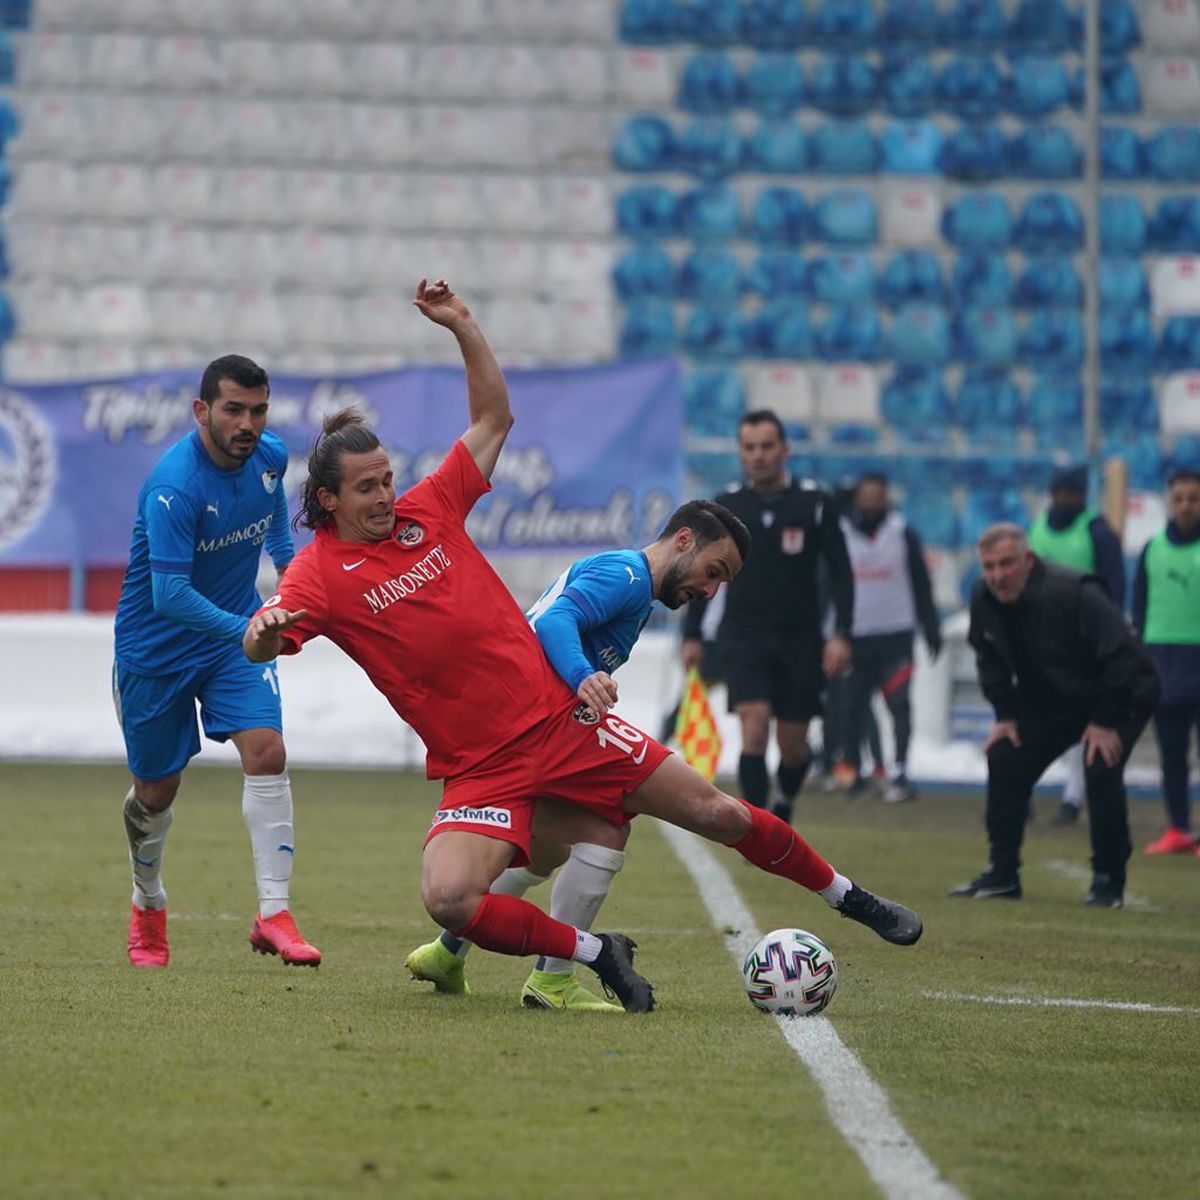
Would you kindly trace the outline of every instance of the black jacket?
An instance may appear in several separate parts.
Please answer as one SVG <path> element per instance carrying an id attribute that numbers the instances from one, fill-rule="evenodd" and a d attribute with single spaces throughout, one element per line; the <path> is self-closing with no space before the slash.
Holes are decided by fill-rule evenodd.
<path id="1" fill-rule="evenodd" d="M 1102 580 L 1037 560 L 1023 593 L 1010 612 L 1020 623 L 1030 655 L 1044 679 L 1021 679 L 1006 627 L 1004 605 L 994 598 L 981 578 L 972 591 L 968 640 L 975 651 L 980 684 L 999 720 L 1012 720 L 1047 706 L 1047 696 L 1040 693 L 1039 684 L 1048 684 L 1060 699 L 1049 698 L 1051 705 L 1062 704 L 1097 725 L 1115 729 L 1128 749 L 1158 702 L 1160 687 L 1154 664 L 1145 648 L 1127 626 L 1121 611 L 1109 598 Z"/>

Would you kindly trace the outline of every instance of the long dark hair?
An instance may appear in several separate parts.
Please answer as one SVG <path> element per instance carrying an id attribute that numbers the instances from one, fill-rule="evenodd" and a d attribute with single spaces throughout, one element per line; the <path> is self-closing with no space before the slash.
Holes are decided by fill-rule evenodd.
<path id="1" fill-rule="evenodd" d="M 362 412 L 351 406 L 340 410 L 324 419 L 321 432 L 308 459 L 308 474 L 301 488 L 299 509 L 293 519 L 293 527 L 302 526 L 314 530 L 333 521 L 333 514 L 323 508 L 318 499 L 318 490 L 323 489 L 337 494 L 343 481 L 342 456 L 347 453 L 365 453 L 380 447 L 379 437 L 366 425 Z"/>

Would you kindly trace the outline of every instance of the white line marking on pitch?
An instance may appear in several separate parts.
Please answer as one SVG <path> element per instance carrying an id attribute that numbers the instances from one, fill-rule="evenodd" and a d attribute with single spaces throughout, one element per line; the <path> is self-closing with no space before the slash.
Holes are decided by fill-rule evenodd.
<path id="1" fill-rule="evenodd" d="M 962 1200 L 962 1194 L 945 1180 L 896 1117 L 886 1094 L 868 1072 L 859 1058 L 842 1042 L 830 1021 L 824 1015 L 806 1018 L 776 1018 L 781 1033 L 820 1087 L 832 1122 L 854 1150 L 887 1200 Z M 725 934 L 726 944 L 739 969 L 746 954 L 762 934 L 728 873 L 700 838 L 659 821 L 660 830 L 693 879 L 716 929 L 737 931 Z"/>
<path id="2" fill-rule="evenodd" d="M 1045 860 L 1044 866 L 1065 878 L 1090 885 L 1093 876 L 1090 870 L 1077 864 L 1058 859 Z M 1127 891 L 1123 894 L 1125 907 L 1137 911 L 1159 914 L 1162 910 L 1147 899 L 1135 893 Z"/>
<path id="3" fill-rule="evenodd" d="M 930 999 L 977 1003 L 989 1005 L 1092 1009 L 1159 1014 L 1173 1014 L 1200 1015 L 1200 1008 L 1183 1006 L 1157 1005 L 1139 1002 L 1108 1001 L 1077 998 L 1000 996 L 990 996 L 941 991 L 921 991 L 922 997 Z"/>

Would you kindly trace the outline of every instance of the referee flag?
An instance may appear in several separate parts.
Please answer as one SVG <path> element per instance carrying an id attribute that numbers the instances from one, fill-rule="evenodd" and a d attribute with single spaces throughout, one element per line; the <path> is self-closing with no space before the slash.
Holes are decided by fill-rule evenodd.
<path id="1" fill-rule="evenodd" d="M 675 735 L 680 745 L 685 761 L 711 783 L 716 774 L 721 750 L 721 742 L 716 721 L 709 702 L 706 688 L 697 670 L 693 667 L 688 674 L 683 697 L 679 707 Z"/>

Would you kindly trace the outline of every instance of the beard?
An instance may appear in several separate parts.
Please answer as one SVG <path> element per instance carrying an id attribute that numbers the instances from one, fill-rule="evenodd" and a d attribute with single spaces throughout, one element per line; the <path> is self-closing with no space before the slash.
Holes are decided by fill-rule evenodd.
<path id="1" fill-rule="evenodd" d="M 214 423 L 210 421 L 208 431 L 214 445 L 223 453 L 234 459 L 248 460 L 253 454 L 257 447 L 259 440 L 258 435 L 237 435 L 233 438 L 225 439 Z"/>
<path id="2" fill-rule="evenodd" d="M 671 565 L 665 570 L 658 600 L 668 609 L 675 610 L 695 598 L 684 585 L 684 578 L 694 556 L 692 552 Z"/>

